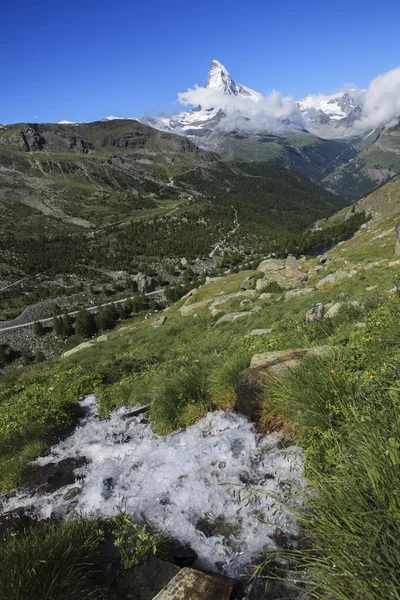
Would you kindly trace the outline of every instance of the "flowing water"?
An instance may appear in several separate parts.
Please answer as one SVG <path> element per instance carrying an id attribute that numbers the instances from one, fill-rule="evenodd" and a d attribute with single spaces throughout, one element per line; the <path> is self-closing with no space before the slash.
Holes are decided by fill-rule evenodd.
<path id="1" fill-rule="evenodd" d="M 251 564 L 258 552 L 275 547 L 284 540 L 295 538 L 298 530 L 290 507 L 300 505 L 305 482 L 302 478 L 303 461 L 300 449 L 296 446 L 282 447 L 280 433 L 275 433 L 262 437 L 256 433 L 252 424 L 241 414 L 221 411 L 208 414 L 195 425 L 163 437 L 153 432 L 144 414 L 130 417 L 131 406 L 117 409 L 106 419 L 98 418 L 96 395 L 89 395 L 81 403 L 85 413 L 72 435 L 51 448 L 49 454 L 34 461 L 38 466 L 58 462 L 67 458 L 86 458 L 89 463 L 75 470 L 76 482 L 49 493 L 31 495 L 22 489 L 6 501 L 4 509 L 9 510 L 19 506 L 30 508 L 34 514 L 42 518 L 79 512 L 111 516 L 122 508 L 136 519 L 145 522 L 191 546 L 197 553 L 200 567 L 238 577 Z"/>

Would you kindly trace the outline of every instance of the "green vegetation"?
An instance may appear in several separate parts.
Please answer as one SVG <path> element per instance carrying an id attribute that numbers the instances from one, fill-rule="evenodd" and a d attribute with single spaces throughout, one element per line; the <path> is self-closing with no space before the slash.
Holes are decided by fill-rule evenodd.
<path id="1" fill-rule="evenodd" d="M 306 474 L 316 491 L 307 498 L 306 506 L 308 510 L 299 514 L 306 536 L 306 550 L 283 553 L 296 561 L 299 568 L 307 568 L 307 581 L 313 598 L 356 598 L 372 600 L 398 598 L 400 586 L 398 559 L 400 548 L 400 492 L 398 487 L 400 472 L 400 388 L 397 382 L 397 375 L 400 364 L 400 300 L 397 293 L 366 315 L 366 329 L 350 331 L 337 336 L 338 347 L 344 348 L 325 358 L 310 358 L 275 387 L 268 387 L 264 400 L 264 414 L 267 419 L 279 416 L 293 424 L 297 438 L 306 453 Z M 270 554 L 264 566 L 272 559 Z"/>
<path id="2" fill-rule="evenodd" d="M 12 600 L 41 600 L 45 598 L 49 600 L 80 600 L 84 598 L 102 598 L 100 587 L 93 583 L 93 577 L 96 572 L 96 556 L 98 548 L 104 537 L 100 524 L 94 520 L 86 519 L 63 521 L 59 527 L 48 523 L 38 525 L 19 535 L 9 535 L 0 545 L 0 598 Z"/>
<path id="3" fill-rule="evenodd" d="M 117 598 L 114 592 L 125 569 L 138 564 L 145 556 L 160 554 L 166 540 L 163 536 L 150 533 L 132 521 L 123 511 L 108 520 L 81 517 L 62 521 L 58 524 L 46 522 L 30 525 L 26 531 L 16 534 L 12 531 L 0 543 L 0 597 L 5 600 L 25 600 L 29 598 L 33 600 L 78 600 L 93 598 L 97 600 Z M 111 541 L 115 549 L 112 568 L 106 568 L 102 554 L 105 541 Z"/>

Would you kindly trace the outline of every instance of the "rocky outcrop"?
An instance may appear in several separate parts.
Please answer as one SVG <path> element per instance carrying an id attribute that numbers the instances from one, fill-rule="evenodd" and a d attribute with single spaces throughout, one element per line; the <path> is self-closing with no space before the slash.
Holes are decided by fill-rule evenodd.
<path id="1" fill-rule="evenodd" d="M 45 138 L 41 134 L 37 125 L 30 125 L 25 129 L 20 131 L 20 136 L 22 140 L 22 145 L 21 150 L 26 152 L 35 151 L 41 151 L 45 143 Z"/>
<path id="2" fill-rule="evenodd" d="M 151 292 L 155 290 L 157 286 L 157 281 L 153 278 L 143 273 L 139 273 L 132 278 L 136 284 L 139 292 L 147 293 Z"/>
<path id="3" fill-rule="evenodd" d="M 257 290 L 261 291 L 267 288 L 270 283 L 275 283 L 284 289 L 299 288 L 307 279 L 308 275 L 300 270 L 300 265 L 303 264 L 290 254 L 286 259 L 268 259 L 259 264 L 258 270 L 265 274 L 262 279 L 258 279 L 256 285 Z"/>
<path id="4" fill-rule="evenodd" d="M 305 321 L 306 321 L 307 326 L 317 321 L 321 321 L 324 317 L 324 304 L 322 303 L 317 303 L 307 312 Z"/>
<path id="5" fill-rule="evenodd" d="M 256 421 L 260 416 L 260 401 L 266 385 L 283 376 L 288 370 L 298 366 L 301 360 L 307 356 L 319 356 L 324 355 L 332 351 L 331 346 L 319 346 L 315 347 L 302 349 L 292 349 L 280 351 L 275 351 L 254 355 L 251 360 L 250 367 L 240 374 L 236 386 L 236 394 L 237 398 L 235 406 L 235 410 L 245 415 L 251 420 Z"/>
<path id="6" fill-rule="evenodd" d="M 75 152 L 83 154 L 88 154 L 90 150 L 91 152 L 94 148 L 93 144 L 90 143 L 83 139 L 82 137 L 78 136 L 72 136 L 70 139 L 69 146 L 69 150 Z"/>
<path id="7" fill-rule="evenodd" d="M 156 600 L 230 600 L 233 590 L 233 586 L 230 580 L 189 568 L 183 568 L 172 580 L 158 595 L 153 598 Z"/>

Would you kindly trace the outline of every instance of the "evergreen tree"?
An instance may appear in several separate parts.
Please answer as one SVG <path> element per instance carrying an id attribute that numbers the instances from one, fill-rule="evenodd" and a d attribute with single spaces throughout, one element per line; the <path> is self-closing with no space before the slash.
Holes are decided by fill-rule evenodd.
<path id="1" fill-rule="evenodd" d="M 34 324 L 33 329 L 34 327 L 34 334 L 37 336 L 43 336 L 45 332 L 44 333 L 44 328 L 41 322 L 37 321 L 35 321 Z"/>
<path id="2" fill-rule="evenodd" d="M 74 330 L 71 317 L 66 313 L 65 313 L 62 318 L 62 333 L 63 337 L 69 337 L 73 335 L 74 334 Z"/>
<path id="3" fill-rule="evenodd" d="M 61 317 L 59 317 L 55 316 L 53 319 L 53 329 L 56 335 L 62 337 L 64 332 L 63 323 Z"/>
<path id="4" fill-rule="evenodd" d="M 81 309 L 77 314 L 75 322 L 75 330 L 76 334 L 86 338 L 97 334 L 98 328 L 94 315 L 85 309 Z"/>

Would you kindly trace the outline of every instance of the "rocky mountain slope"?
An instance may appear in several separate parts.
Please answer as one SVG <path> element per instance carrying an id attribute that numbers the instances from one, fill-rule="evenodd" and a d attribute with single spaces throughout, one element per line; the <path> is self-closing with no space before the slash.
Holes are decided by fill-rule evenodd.
<path id="1" fill-rule="evenodd" d="M 320 188 L 304 176 L 274 165 L 236 160 L 223 161 L 218 155 L 199 149 L 190 139 L 157 130 L 133 120 L 115 120 L 78 125 L 24 124 L 1 127 L 0 132 L 0 207 L 4 217 L 0 223 L 0 307 L 16 310 L 45 298 L 64 296 L 67 289 L 74 294 L 80 286 L 116 285 L 115 278 L 122 280 L 139 272 L 156 275 L 160 282 L 175 282 L 183 273 L 181 260 L 190 261 L 196 273 L 216 268 L 226 252 L 248 257 L 279 238 L 302 231 L 319 218 L 326 217 L 345 204 L 339 197 Z"/>

